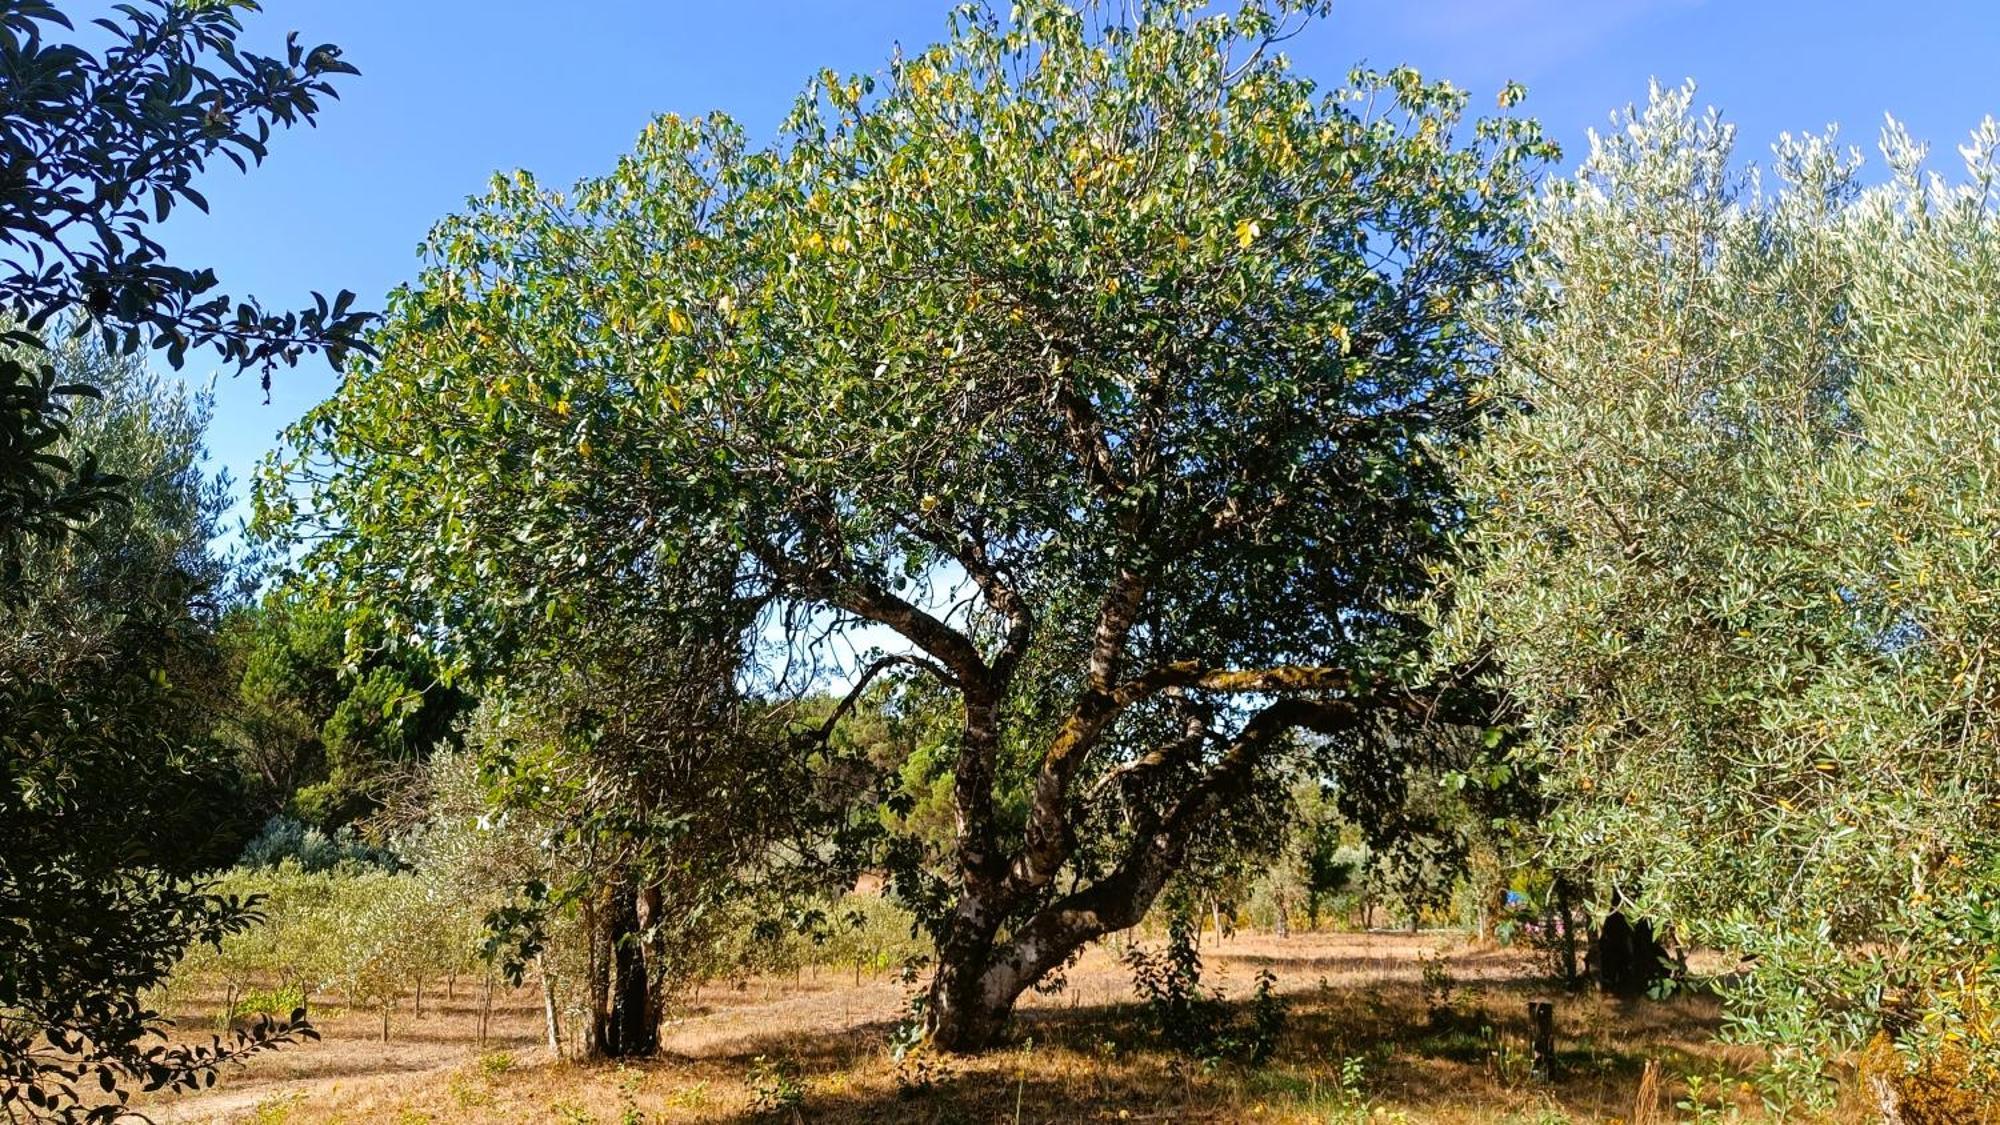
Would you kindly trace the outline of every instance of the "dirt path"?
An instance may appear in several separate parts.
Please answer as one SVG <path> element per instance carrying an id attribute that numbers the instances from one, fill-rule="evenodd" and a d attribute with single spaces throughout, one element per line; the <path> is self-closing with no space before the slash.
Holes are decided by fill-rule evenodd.
<path id="1" fill-rule="evenodd" d="M 479 1043 L 477 1002 L 465 996 L 446 1001 L 427 999 L 425 1017 L 392 1016 L 390 1042 L 381 1042 L 379 1016 L 373 1012 L 349 1012 L 330 1006 L 313 1014 L 323 1039 L 258 1055 L 243 1065 L 224 1072 L 216 1088 L 193 1094 L 141 1100 L 136 1106 L 162 1125 L 235 1121 L 254 1116 L 261 1107 L 272 1107 L 272 1117 L 282 1119 L 275 1107 L 371 1087 L 431 1085 L 486 1056 L 503 1051 L 523 1064 L 545 1061 L 538 1010 L 524 992 L 496 1002 L 486 1044 Z M 184 1016 L 182 1025 L 199 1033 L 204 1021 Z"/>

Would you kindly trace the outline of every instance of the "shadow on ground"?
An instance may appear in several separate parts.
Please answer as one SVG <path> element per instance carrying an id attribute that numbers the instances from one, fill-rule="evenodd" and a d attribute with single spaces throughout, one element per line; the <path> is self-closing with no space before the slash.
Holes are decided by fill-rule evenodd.
<path id="1" fill-rule="evenodd" d="M 1448 1008 L 1427 1012 L 1420 987 L 1398 982 L 1297 992 L 1277 1056 L 1260 1067 L 1180 1059 L 1135 1030 L 1133 1005 L 1099 1005 L 1024 1011 L 1006 1045 L 973 1059 L 889 1060 L 890 1022 L 873 1023 L 837 1033 L 775 1035 L 751 1039 L 742 1050 L 706 1062 L 740 1066 L 750 1078 L 752 1105 L 719 1113 L 717 1120 L 747 1123 L 791 1120 L 794 1104 L 802 1120 L 833 1122 L 1235 1121 L 1304 1113 L 1320 1118 L 1380 1106 L 1421 1120 L 1462 1115 L 1486 1119 L 1496 1109 L 1551 1109 L 1585 1121 L 1626 1116 L 1648 1058 L 1671 1064 L 1689 1061 L 1678 1044 L 1705 1044 L 1716 1026 L 1716 1005 L 1702 997 L 1630 1003 L 1554 991 L 1540 981 L 1477 984 Z M 1528 1072 L 1526 999 L 1554 995 L 1559 1004 L 1560 1071 L 1554 1082 L 1537 1082 Z"/>

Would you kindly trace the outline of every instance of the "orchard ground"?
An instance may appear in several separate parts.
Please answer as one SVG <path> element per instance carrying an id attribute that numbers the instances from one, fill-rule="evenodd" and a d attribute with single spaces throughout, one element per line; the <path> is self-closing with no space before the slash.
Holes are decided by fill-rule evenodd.
<path id="1" fill-rule="evenodd" d="M 1704 995 L 1632 1003 L 1551 988 L 1529 951 L 1471 948 L 1461 933 L 1238 934 L 1204 941 L 1205 982 L 1244 1000 L 1259 969 L 1272 970 L 1291 1015 L 1276 1056 L 1261 1068 L 1180 1060 L 1146 1040 L 1118 941 L 1091 949 L 1057 992 L 1028 994 L 1010 1046 L 971 1059 L 894 1058 L 889 1041 L 907 994 L 897 979 L 826 967 L 787 977 L 705 985 L 667 1028 L 662 1058 L 641 1064 L 572 1064 L 553 1061 L 544 1041 L 539 994 L 531 988 L 496 996 L 486 1044 L 478 1042 L 479 989 L 427 998 L 423 1019 L 405 1006 L 393 1015 L 387 1043 L 375 1010 L 342 1011 L 327 997 L 313 1012 L 324 1041 L 257 1057 L 208 1092 L 141 1105 L 159 1122 L 633 1122 L 797 1120 L 838 1122 L 1341 1121 L 1476 1123 L 1644 1120 L 1651 1101 L 1660 1120 L 1694 1117 L 1698 1108 L 1765 1116 L 1752 1085 L 1757 1054 L 1713 1042 L 1721 1013 Z M 1538 1082 L 1529 1072 L 1527 1001 L 1556 999 L 1561 1072 L 1554 1082 Z M 215 998 L 194 998 L 179 1016 L 186 1034 L 212 1025 Z M 1835 1119 L 1866 1120 L 1858 1103 Z"/>

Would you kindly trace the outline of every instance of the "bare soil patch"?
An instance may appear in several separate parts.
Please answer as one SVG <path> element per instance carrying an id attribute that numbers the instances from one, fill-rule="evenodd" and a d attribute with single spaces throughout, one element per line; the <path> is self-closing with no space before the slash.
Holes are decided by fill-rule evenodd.
<path id="1" fill-rule="evenodd" d="M 425 1018 L 397 1014 L 384 1044 L 377 1013 L 315 1006 L 323 1042 L 259 1056 L 211 1090 L 145 1107 L 163 1122 L 547 1122 L 814 1121 L 839 1122 L 1299 1121 L 1521 1123 L 1630 1119 L 1647 1062 L 1659 1068 L 1667 1119 L 1688 1075 L 1721 1083 L 1725 1098 L 1753 1121 L 1763 1114 L 1745 1078 L 1756 1056 L 1714 1044 L 1718 1006 L 1705 996 L 1630 1003 L 1552 989 L 1525 952 L 1469 949 L 1456 933 L 1240 935 L 1204 945 L 1205 981 L 1243 1001 L 1259 969 L 1271 970 L 1291 1012 L 1277 1055 L 1265 1066 L 1207 1065 L 1171 1056 L 1141 1034 L 1120 943 L 1094 948 L 1068 973 L 1064 988 L 1027 997 L 1010 1045 L 974 1059 L 893 1058 L 887 1040 L 907 1001 L 897 981 L 828 968 L 786 978 L 706 984 L 667 1029 L 664 1057 L 642 1064 L 567 1064 L 552 1059 L 543 1041 L 538 997 L 528 989 L 496 998 L 488 1043 L 477 1042 L 479 997 L 427 998 Z M 1562 1070 L 1555 1082 L 1537 1082 L 1527 1074 L 1527 1001 L 1555 999 Z M 1425 987 L 1421 958 L 1440 954 L 1451 986 L 1445 1010 Z"/>

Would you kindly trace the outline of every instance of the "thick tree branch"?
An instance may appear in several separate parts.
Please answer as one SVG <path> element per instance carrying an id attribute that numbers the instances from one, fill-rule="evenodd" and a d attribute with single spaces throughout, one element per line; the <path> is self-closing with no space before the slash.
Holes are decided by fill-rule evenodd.
<path id="1" fill-rule="evenodd" d="M 1068 386 L 1059 384 L 1054 390 L 1052 399 L 1064 418 L 1064 431 L 1073 452 L 1084 469 L 1089 482 L 1107 496 L 1120 496 L 1132 488 L 1132 480 L 1119 465 L 1112 451 L 1101 419 L 1091 403 Z"/>
<path id="2" fill-rule="evenodd" d="M 969 637 L 870 579 L 853 573 L 840 573 L 832 565 L 804 566 L 793 561 L 767 542 L 752 547 L 757 559 L 780 580 L 832 606 L 894 630 L 950 671 L 965 709 L 961 746 L 954 764 L 954 803 L 957 816 L 956 840 L 962 879 L 971 887 L 987 886 L 1001 877 L 1006 863 L 995 849 L 992 782 L 999 741 L 999 711 L 1004 695 L 991 667 Z"/>
<path id="3" fill-rule="evenodd" d="M 944 666 L 966 691 L 978 690 L 986 687 L 991 671 L 975 643 L 968 636 L 869 578 L 853 573 L 843 573 L 831 565 L 810 566 L 797 562 L 769 543 L 756 543 L 751 548 L 752 555 L 781 582 L 836 609 L 889 628 Z"/>
<path id="4" fill-rule="evenodd" d="M 1314 666 L 1283 666 L 1248 670 L 1212 668 L 1190 660 L 1158 666 L 1113 688 L 1092 669 L 1092 686 L 1084 693 L 1049 744 L 1034 783 L 1024 848 L 1011 867 L 1009 885 L 1019 890 L 1045 886 L 1075 849 L 1070 813 L 1070 790 L 1075 774 L 1118 716 L 1135 704 L 1167 690 L 1190 689 L 1229 694 L 1353 691 L 1355 678 L 1344 669 Z"/>
<path id="5" fill-rule="evenodd" d="M 1164 816 L 1142 826 L 1125 857 L 1110 874 L 1047 905 L 1015 933 L 1011 954 L 989 969 L 991 989 L 1020 989 L 1052 970 L 1080 944 L 1139 923 L 1179 863 L 1195 829 L 1248 789 L 1257 765 L 1273 743 L 1293 729 L 1304 728 L 1330 734 L 1353 728 L 1368 709 L 1350 700 L 1318 701 L 1287 697 L 1266 707 L 1250 720 L 1208 774 Z"/>
<path id="6" fill-rule="evenodd" d="M 1033 635 L 1036 619 L 1032 609 L 989 554 L 982 539 L 970 530 L 961 535 L 951 534 L 938 529 L 920 526 L 915 529 L 918 536 L 950 557 L 971 577 L 989 606 L 1007 621 L 1008 627 L 1000 648 L 989 662 L 997 688 L 1004 692 Z"/>

